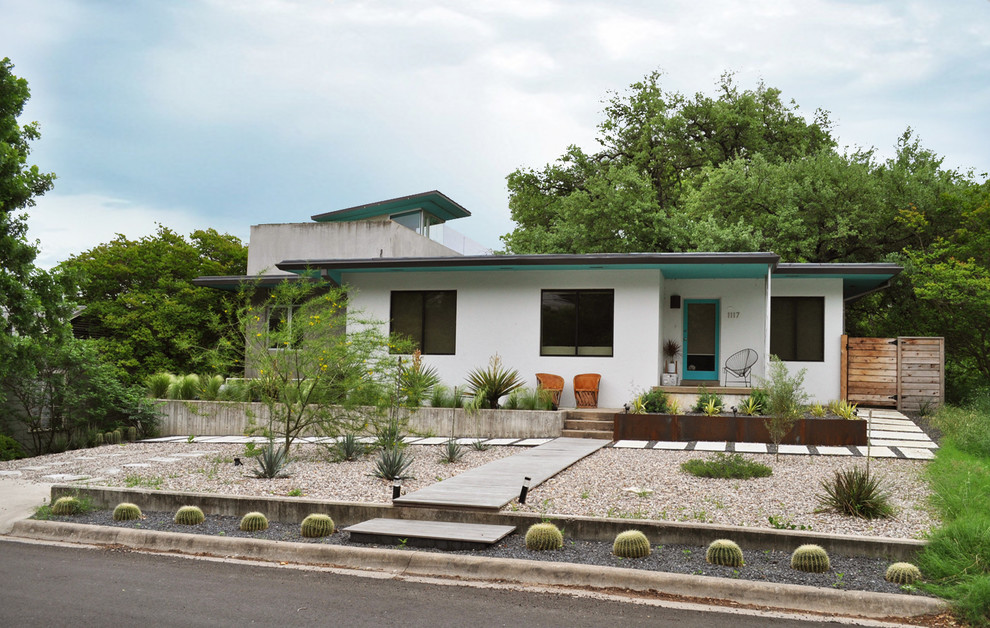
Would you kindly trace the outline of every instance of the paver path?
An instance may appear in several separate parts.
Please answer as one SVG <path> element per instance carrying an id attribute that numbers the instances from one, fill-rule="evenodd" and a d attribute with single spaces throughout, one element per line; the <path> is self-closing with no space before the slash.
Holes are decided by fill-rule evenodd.
<path id="1" fill-rule="evenodd" d="M 576 438 L 558 438 L 515 455 L 497 460 L 401 497 L 394 501 L 395 505 L 473 508 L 498 510 L 515 498 L 519 496 L 525 477 L 531 478 L 530 487 L 535 487 L 578 461 L 608 444 L 608 441 Z"/>

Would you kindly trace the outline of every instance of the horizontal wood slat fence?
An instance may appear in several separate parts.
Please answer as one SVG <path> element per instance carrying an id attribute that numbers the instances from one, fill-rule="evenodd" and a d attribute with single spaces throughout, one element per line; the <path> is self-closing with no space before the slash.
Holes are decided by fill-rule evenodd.
<path id="1" fill-rule="evenodd" d="M 899 410 L 916 411 L 927 405 L 936 406 L 941 404 L 944 398 L 944 339 L 939 337 L 856 338 L 843 335 L 841 342 L 842 349 L 841 364 L 841 396 L 849 402 L 872 406 L 891 407 Z"/>

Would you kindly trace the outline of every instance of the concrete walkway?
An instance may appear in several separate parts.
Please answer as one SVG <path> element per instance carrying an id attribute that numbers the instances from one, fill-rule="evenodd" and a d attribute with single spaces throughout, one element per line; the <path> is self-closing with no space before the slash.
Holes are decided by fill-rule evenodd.
<path id="1" fill-rule="evenodd" d="M 32 516 L 36 508 L 45 504 L 51 493 L 51 484 L 27 482 L 7 477 L 0 477 L 0 534 L 9 534 L 15 522 Z"/>
<path id="2" fill-rule="evenodd" d="M 607 441 L 588 439 L 558 438 L 533 448 L 470 470 L 397 499 L 393 503 L 397 505 L 445 508 L 476 508 L 497 511 L 519 496 L 525 477 L 530 478 L 530 487 L 535 487 L 585 457 L 607 445 Z"/>

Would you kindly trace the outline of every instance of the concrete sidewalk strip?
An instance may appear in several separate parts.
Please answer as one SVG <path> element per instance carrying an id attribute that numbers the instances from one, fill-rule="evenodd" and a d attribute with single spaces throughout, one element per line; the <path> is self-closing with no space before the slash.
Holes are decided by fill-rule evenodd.
<path id="1" fill-rule="evenodd" d="M 514 443 L 520 439 L 514 438 L 497 438 L 493 439 L 486 440 L 486 444 L 494 446 L 503 446 L 510 445 Z"/>
<path id="2" fill-rule="evenodd" d="M 638 591 L 653 591 L 673 596 L 702 597 L 758 606 L 872 618 L 910 617 L 940 613 L 945 609 L 945 602 L 929 597 L 866 592 L 671 573 L 603 566 L 482 557 L 467 555 L 263 540 L 128 529 L 46 521 L 25 520 L 14 523 L 13 536 L 40 540 L 120 546 L 141 550 L 214 555 L 282 563 L 327 564 L 344 568 L 418 576 L 445 577 L 478 581 L 504 581 L 522 584 L 591 588 L 614 588 Z"/>
<path id="3" fill-rule="evenodd" d="M 519 440 L 511 445 L 516 446 L 533 447 L 545 444 L 550 442 L 555 439 L 549 438 L 530 438 Z"/>

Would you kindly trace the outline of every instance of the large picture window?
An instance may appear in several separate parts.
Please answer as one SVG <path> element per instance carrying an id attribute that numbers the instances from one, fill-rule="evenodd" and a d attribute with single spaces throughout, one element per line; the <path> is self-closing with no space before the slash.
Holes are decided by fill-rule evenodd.
<path id="1" fill-rule="evenodd" d="M 613 353 L 614 290 L 543 290 L 541 304 L 541 333 L 540 356 L 600 356 L 611 357 Z"/>
<path id="2" fill-rule="evenodd" d="M 391 296 L 391 332 L 411 338 L 424 355 L 453 355 L 455 351 L 456 313 L 456 291 L 392 291 Z"/>
<path id="3" fill-rule="evenodd" d="M 770 353 L 785 361 L 799 361 L 820 362 L 824 361 L 824 297 L 771 297 Z"/>

